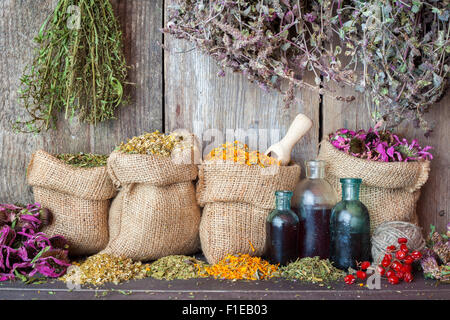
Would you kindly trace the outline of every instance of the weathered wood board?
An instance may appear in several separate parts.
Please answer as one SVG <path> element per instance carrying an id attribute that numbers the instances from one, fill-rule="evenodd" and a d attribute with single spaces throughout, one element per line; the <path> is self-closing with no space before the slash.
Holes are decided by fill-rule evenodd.
<path id="1" fill-rule="evenodd" d="M 32 152 L 40 147 L 52 152 L 88 152 L 109 153 L 118 142 L 148 130 L 170 130 L 186 128 L 198 134 L 202 140 L 206 152 L 213 146 L 230 139 L 245 139 L 245 135 L 256 133 L 259 138 L 256 147 L 263 149 L 286 133 L 290 123 L 298 112 L 303 112 L 313 120 L 314 127 L 295 149 L 293 159 L 300 163 L 309 158 L 314 158 L 318 150 L 319 138 L 340 127 L 366 128 L 372 125 L 368 110 L 369 99 L 355 93 L 352 89 L 336 87 L 336 94 L 341 96 L 356 95 L 356 100 L 351 103 L 343 103 L 307 90 L 299 90 L 297 103 L 289 109 L 284 109 L 282 96 L 275 92 L 264 92 L 255 84 L 250 84 L 244 76 L 227 72 L 225 77 L 217 77 L 218 68 L 213 60 L 200 53 L 188 42 L 173 39 L 160 33 L 170 0 L 111 0 L 124 31 L 125 54 L 130 67 L 129 81 L 135 84 L 129 89 L 131 104 L 119 111 L 118 120 L 106 122 L 95 127 L 61 120 L 58 124 L 58 130 L 45 133 L 37 136 L 12 133 L 10 123 L 25 115 L 17 101 L 17 92 L 24 67 L 31 61 L 34 45 L 32 40 L 40 26 L 58 0 L 1 0 L 0 5 L 0 105 L 2 109 L 0 116 L 0 202 L 23 202 L 32 201 L 32 194 L 25 181 L 25 170 Z M 424 138 L 421 132 L 404 125 L 400 130 L 409 139 L 418 138 L 421 143 L 435 146 L 430 179 L 424 188 L 419 204 L 421 225 L 427 230 L 431 222 L 442 231 L 450 220 L 450 189 L 449 176 L 450 156 L 448 149 L 450 95 L 446 95 L 427 117 L 436 124 L 436 130 L 429 139 Z M 252 145 L 255 141 L 247 137 L 246 142 Z M 161 43 L 169 49 L 163 52 Z"/>

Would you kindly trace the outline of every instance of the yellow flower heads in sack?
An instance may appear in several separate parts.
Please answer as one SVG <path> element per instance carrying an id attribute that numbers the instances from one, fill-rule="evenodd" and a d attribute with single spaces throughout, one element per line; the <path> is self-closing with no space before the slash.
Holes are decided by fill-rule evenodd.
<path id="1" fill-rule="evenodd" d="M 121 143 L 117 149 L 122 152 L 132 154 L 152 154 L 166 156 L 170 156 L 176 145 L 183 141 L 183 136 L 176 136 L 171 134 L 167 135 L 156 130 L 155 132 L 151 133 L 145 133 L 142 135 L 135 137 L 131 139 L 126 143 Z"/>
<path id="2" fill-rule="evenodd" d="M 257 165 L 263 168 L 268 167 L 274 165 L 280 165 L 280 162 L 276 159 L 262 154 L 258 151 L 250 151 L 248 146 L 238 141 L 234 141 L 233 143 L 226 143 L 214 149 L 205 157 L 205 161 L 232 161 L 237 163 L 244 164 L 250 166 Z"/>

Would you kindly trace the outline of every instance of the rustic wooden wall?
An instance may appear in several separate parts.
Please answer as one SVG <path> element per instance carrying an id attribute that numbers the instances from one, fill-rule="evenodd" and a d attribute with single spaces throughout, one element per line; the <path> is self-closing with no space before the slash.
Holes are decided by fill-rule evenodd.
<path id="1" fill-rule="evenodd" d="M 164 25 L 166 7 L 170 4 L 170 0 L 112 0 L 124 32 L 126 57 L 130 67 L 130 81 L 136 84 L 129 91 L 133 103 L 121 110 L 117 121 L 110 121 L 96 127 L 60 121 L 57 131 L 36 136 L 11 133 L 10 123 L 23 113 L 17 101 L 17 90 L 23 69 L 31 60 L 33 44 L 32 39 L 57 0 L 0 0 L 0 104 L 2 108 L 0 115 L 0 202 L 32 201 L 32 194 L 25 181 L 25 170 L 31 154 L 36 149 L 43 148 L 52 152 L 88 152 L 109 153 L 119 141 L 149 130 L 168 130 L 183 128 L 191 129 L 200 136 L 205 146 L 220 142 L 218 138 L 210 138 L 211 129 L 217 129 L 225 134 L 229 128 L 233 134 L 235 129 L 263 133 L 269 129 L 279 129 L 279 135 L 283 135 L 296 113 L 302 112 L 310 116 L 315 126 L 295 149 L 294 159 L 301 164 L 305 159 L 314 158 L 317 152 L 319 138 L 340 127 L 365 128 L 372 125 L 367 107 L 371 100 L 359 94 L 353 103 L 343 103 L 307 90 L 300 90 L 297 95 L 299 102 L 289 109 L 283 108 L 282 97 L 274 92 L 266 93 L 240 75 L 229 73 L 224 77 L 215 76 L 219 70 L 211 59 L 192 49 L 192 44 L 162 36 L 158 29 Z M 450 155 L 448 151 L 450 95 L 447 95 L 427 117 L 436 123 L 436 130 L 429 139 L 424 138 L 421 132 L 405 125 L 400 130 L 409 138 L 418 138 L 421 143 L 435 146 L 430 179 L 424 188 L 419 205 L 421 223 L 427 231 L 431 222 L 442 231 L 450 220 Z M 338 93 L 343 96 L 356 94 L 352 89 L 335 86 Z M 164 52 L 159 45 L 163 43 L 168 49 Z M 268 143 L 276 140 L 276 134 Z"/>

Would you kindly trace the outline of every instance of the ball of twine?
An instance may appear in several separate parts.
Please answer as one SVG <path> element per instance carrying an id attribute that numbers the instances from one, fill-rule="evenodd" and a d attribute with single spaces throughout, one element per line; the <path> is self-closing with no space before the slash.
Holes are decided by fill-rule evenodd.
<path id="1" fill-rule="evenodd" d="M 391 245 L 398 245 L 398 238 L 404 238 L 408 239 L 407 247 L 412 251 L 414 250 L 421 251 L 425 246 L 426 242 L 422 235 L 422 229 L 415 225 L 407 222 L 397 221 L 386 222 L 377 227 L 374 232 L 371 239 L 372 245 L 372 256 L 373 260 L 376 264 L 380 263 L 385 253 L 387 247 Z"/>

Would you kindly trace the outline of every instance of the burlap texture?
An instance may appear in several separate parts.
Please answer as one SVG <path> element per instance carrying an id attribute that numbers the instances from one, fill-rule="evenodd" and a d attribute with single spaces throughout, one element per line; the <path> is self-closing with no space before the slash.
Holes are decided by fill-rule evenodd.
<path id="1" fill-rule="evenodd" d="M 337 149 L 328 141 L 322 141 L 318 158 L 327 162 L 326 179 L 333 187 L 338 194 L 339 200 L 342 196 L 342 190 L 339 178 L 362 178 L 362 183 L 360 193 L 360 200 L 368 207 L 371 224 L 371 232 L 383 222 L 396 221 L 403 221 L 418 224 L 418 219 L 416 209 L 417 202 L 420 196 L 420 189 L 427 180 L 429 175 L 430 165 L 430 161 L 404 162 L 380 162 L 361 159 L 347 154 Z"/>
<path id="2" fill-rule="evenodd" d="M 50 236 L 61 235 L 67 239 L 70 247 L 69 252 L 73 255 L 79 255 L 94 254 L 105 248 L 108 242 L 108 212 L 111 198 L 117 193 L 106 171 L 106 167 L 88 168 L 76 168 L 66 164 L 45 151 L 40 150 L 33 154 L 32 158 L 27 170 L 27 181 L 33 188 L 35 201 L 51 211 L 53 217 L 51 225 L 44 227 L 42 231 Z"/>
<path id="3" fill-rule="evenodd" d="M 246 253 L 259 256 L 263 255 L 265 251 L 266 227 L 266 219 L 268 215 L 275 207 L 275 190 L 288 190 L 293 191 L 300 177 L 300 167 L 296 165 L 266 169 L 254 166 L 250 167 L 241 164 L 222 162 L 201 164 L 199 172 L 199 181 L 197 187 L 197 198 L 201 206 L 204 206 L 200 228 L 200 238 L 202 250 L 209 263 L 215 263 L 224 258 L 227 254 Z M 255 248 L 255 252 L 252 251 L 249 240 Z"/>
<path id="4" fill-rule="evenodd" d="M 133 155 L 113 152 L 108 160 L 108 171 L 117 186 L 122 188 L 111 206 L 109 219 L 110 233 L 110 241 L 103 252 L 142 261 L 154 260 L 169 255 L 194 253 L 199 247 L 199 237 L 200 209 L 196 202 L 194 186 L 192 180 L 196 179 L 198 170 L 196 166 L 191 164 L 177 164 L 165 157 L 146 155 Z"/>

